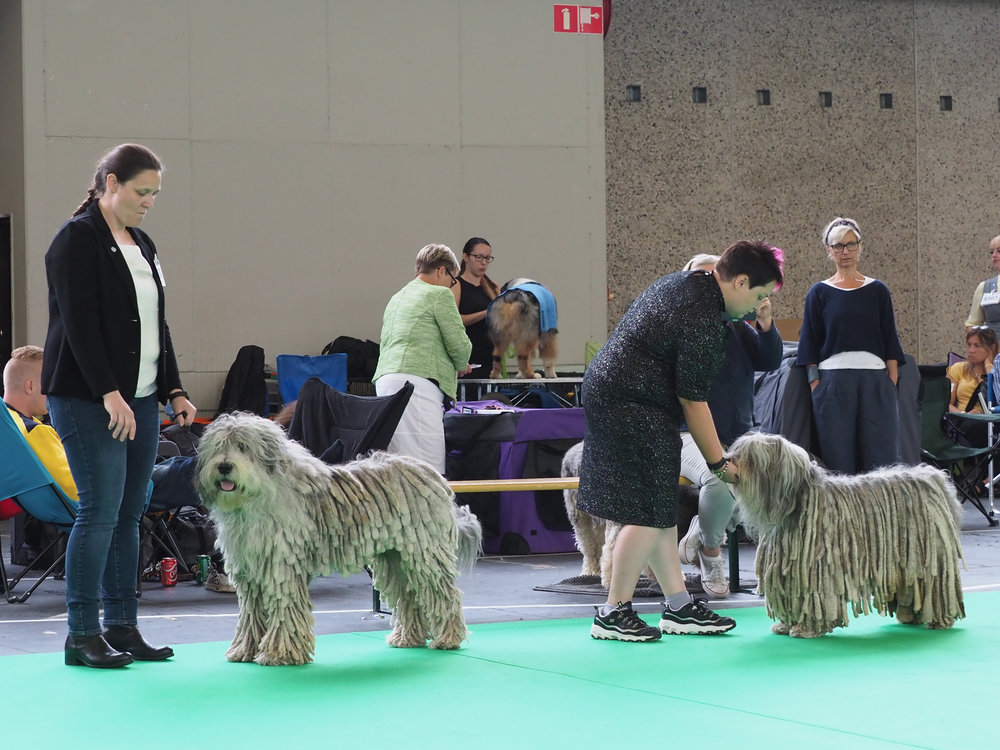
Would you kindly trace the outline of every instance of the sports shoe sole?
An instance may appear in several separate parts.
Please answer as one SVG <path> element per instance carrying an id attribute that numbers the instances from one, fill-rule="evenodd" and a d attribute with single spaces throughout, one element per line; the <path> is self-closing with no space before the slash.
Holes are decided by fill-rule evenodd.
<path id="1" fill-rule="evenodd" d="M 615 640 L 629 642 L 653 642 L 660 639 L 660 634 L 645 636 L 631 634 L 627 634 L 602 628 L 595 623 L 592 625 L 590 633 L 593 639 L 602 640 Z"/>
<path id="2" fill-rule="evenodd" d="M 735 628 L 735 623 L 725 625 L 701 625 L 694 623 L 679 623 L 672 621 L 666 621 L 661 620 L 659 626 L 661 632 L 667 634 L 673 634 L 684 635 L 688 634 L 701 635 L 719 635 L 727 632 Z"/>

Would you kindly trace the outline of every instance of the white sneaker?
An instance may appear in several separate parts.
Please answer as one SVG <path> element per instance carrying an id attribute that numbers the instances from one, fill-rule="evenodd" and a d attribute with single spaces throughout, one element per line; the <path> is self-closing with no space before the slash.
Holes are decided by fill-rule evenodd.
<path id="1" fill-rule="evenodd" d="M 218 570 L 213 563 L 204 586 L 208 590 L 223 593 L 236 593 L 236 587 L 229 581 L 228 577 L 225 573 Z"/>
<path id="2" fill-rule="evenodd" d="M 702 551 L 698 554 L 702 588 L 707 593 L 719 598 L 726 598 L 729 593 L 729 582 L 726 572 L 726 558 L 721 554 L 715 557 L 708 557 Z"/>
<path id="3" fill-rule="evenodd" d="M 678 544 L 678 551 L 680 560 L 682 564 L 698 564 L 698 554 L 702 547 L 702 537 L 699 520 L 699 518 L 696 514 L 692 519 L 688 531 Z"/>

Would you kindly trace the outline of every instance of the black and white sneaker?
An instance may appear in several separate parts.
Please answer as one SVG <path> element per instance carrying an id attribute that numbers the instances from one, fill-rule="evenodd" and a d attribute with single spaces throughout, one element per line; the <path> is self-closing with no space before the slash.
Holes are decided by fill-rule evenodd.
<path id="1" fill-rule="evenodd" d="M 603 640 L 615 640 L 635 642 L 647 642 L 659 640 L 661 636 L 660 628 L 651 626 L 644 622 L 633 610 L 631 601 L 619 604 L 607 614 L 601 615 L 602 608 L 598 608 L 591 629 L 591 638 Z"/>
<path id="2" fill-rule="evenodd" d="M 736 624 L 734 620 L 728 617 L 722 617 L 708 608 L 700 601 L 692 601 L 676 611 L 665 605 L 659 624 L 659 631 L 670 634 L 719 634 L 727 632 L 735 628 Z"/>

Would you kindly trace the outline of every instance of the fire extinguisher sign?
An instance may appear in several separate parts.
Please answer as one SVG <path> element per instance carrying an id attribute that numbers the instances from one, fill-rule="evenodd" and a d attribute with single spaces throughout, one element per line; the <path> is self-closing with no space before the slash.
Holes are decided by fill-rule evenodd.
<path id="1" fill-rule="evenodd" d="M 560 33 L 603 34 L 603 6 L 553 5 L 554 32 Z"/>

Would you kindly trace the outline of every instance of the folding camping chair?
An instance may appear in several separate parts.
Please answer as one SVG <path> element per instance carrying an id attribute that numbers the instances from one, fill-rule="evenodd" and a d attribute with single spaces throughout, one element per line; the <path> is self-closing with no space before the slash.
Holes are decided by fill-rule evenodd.
<path id="1" fill-rule="evenodd" d="M 62 542 L 75 521 L 76 513 L 76 503 L 64 493 L 40 461 L 26 440 L 6 407 L 0 407 L 0 497 L 10 498 L 27 513 L 44 522 L 54 525 L 62 532 L 40 553 L 42 557 Z M 9 579 L 0 553 L 0 580 L 6 600 L 11 603 L 24 603 L 44 580 L 62 567 L 65 556 L 64 551 L 24 593 L 16 596 L 13 591 L 31 568 L 27 565 L 15 578 Z"/>
<path id="2" fill-rule="evenodd" d="M 317 377 L 311 377 L 302 385 L 289 429 L 289 436 L 302 444 L 313 454 L 332 464 L 345 463 L 375 450 L 386 450 L 413 391 L 413 385 L 409 382 L 397 393 L 387 396 L 361 396 L 344 393 L 328 385 Z"/>
<path id="3" fill-rule="evenodd" d="M 184 466 L 189 468 L 182 471 L 167 471 L 165 477 L 173 477 L 173 483 L 157 496 L 161 499 L 170 497 L 172 501 L 169 505 L 157 506 L 152 505 L 154 483 L 150 482 L 150 493 L 140 527 L 140 549 L 137 592 L 141 596 L 143 575 L 154 563 L 160 553 L 177 560 L 179 569 L 186 574 L 190 574 L 191 570 L 182 552 L 181 547 L 172 529 L 175 520 L 185 506 L 200 504 L 200 500 L 192 491 L 184 493 L 177 484 L 181 476 L 193 483 L 194 457 L 183 455 L 177 444 L 161 437 L 157 452 L 157 464 L 154 468 L 153 474 L 174 462 L 183 462 L 175 467 Z M 145 552 L 147 539 L 151 544 L 148 556 Z M 212 550 L 205 548 L 203 553 L 208 554 Z M 161 483 L 168 480 L 161 478 Z"/>
<path id="4" fill-rule="evenodd" d="M 279 393 L 283 404 L 287 404 L 297 399 L 304 384 L 308 379 L 315 377 L 340 392 L 347 392 L 348 357 L 343 352 L 317 356 L 284 354 L 277 355 L 276 362 Z"/>
<path id="5" fill-rule="evenodd" d="M 992 469 L 994 456 L 999 446 L 993 434 L 993 424 L 1000 421 L 1000 414 L 995 414 L 987 408 L 984 414 L 973 414 L 961 412 L 952 412 L 952 416 L 965 420 L 986 422 L 988 426 L 988 438 L 986 446 L 970 447 L 957 444 L 948 437 L 942 428 L 942 416 L 949 412 L 948 407 L 951 395 L 951 381 L 944 377 L 929 377 L 921 380 L 921 456 L 924 461 L 949 473 L 958 491 L 960 500 L 971 504 L 983 514 L 991 527 L 999 524 L 993 508 L 994 492 L 992 482 L 988 482 L 989 511 L 984 505 L 979 495 L 980 479 L 992 477 Z"/>
<path id="6" fill-rule="evenodd" d="M 171 524 L 181 507 L 165 509 L 147 507 L 140 522 L 139 559 L 137 579 L 137 596 L 141 596 L 144 573 L 154 565 L 160 554 L 176 560 L 180 571 L 190 575 L 191 570 L 184 557 L 180 545 L 171 528 Z M 144 552 L 147 540 L 151 543 L 148 557 Z"/>

